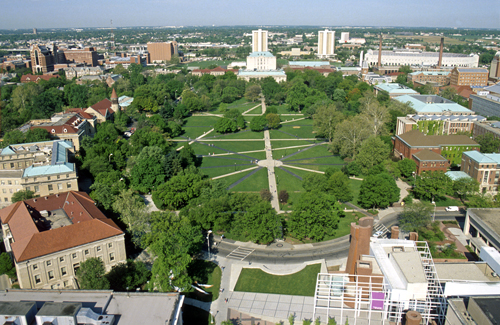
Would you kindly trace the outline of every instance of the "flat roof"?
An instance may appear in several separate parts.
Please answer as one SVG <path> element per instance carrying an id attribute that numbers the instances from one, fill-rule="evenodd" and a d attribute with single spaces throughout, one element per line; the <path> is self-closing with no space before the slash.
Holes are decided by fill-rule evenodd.
<path id="1" fill-rule="evenodd" d="M 455 181 L 462 178 L 471 178 L 468 174 L 462 171 L 449 171 L 445 173 L 451 180 Z"/>
<path id="2" fill-rule="evenodd" d="M 0 315 L 13 316 L 21 315 L 23 316 L 25 315 L 32 309 L 35 304 L 35 306 L 37 305 L 33 302 L 28 302 L 18 301 L 20 302 L 1 301 L 0 304 Z"/>
<path id="3" fill-rule="evenodd" d="M 461 112 L 470 114 L 474 113 L 472 111 L 456 103 L 435 95 L 402 95 L 393 99 L 399 101 L 402 103 L 411 103 L 413 109 L 418 113 L 427 113 L 436 112 L 440 113 L 447 112 Z M 443 100 L 436 101 L 436 97 L 437 97 Z"/>
<path id="4" fill-rule="evenodd" d="M 478 218 L 492 230 L 496 234 L 491 234 L 499 238 L 500 243 L 500 208 L 468 208 L 468 214 Z"/>
<path id="5" fill-rule="evenodd" d="M 37 316 L 75 316 L 82 307 L 81 303 L 54 302 L 45 302 L 42 308 L 37 312 Z"/>
<path id="6" fill-rule="evenodd" d="M 419 94 L 419 93 L 412 89 L 408 87 L 402 85 L 398 83 L 384 83 L 382 84 L 376 85 L 375 88 L 388 92 L 390 94 L 396 93 L 415 94 Z"/>
<path id="7" fill-rule="evenodd" d="M 481 309 L 483 313 L 484 317 L 485 317 L 489 320 L 491 324 L 499 324 L 500 316 L 500 297 L 496 296 L 491 297 L 471 297 Z"/>
<path id="8" fill-rule="evenodd" d="M 463 262 L 453 263 L 448 262 L 444 263 L 435 263 L 435 267 L 438 275 L 439 280 L 443 282 L 446 280 L 452 280 L 473 281 L 488 282 L 493 280 L 493 278 L 488 278 L 485 273 L 487 269 L 491 270 L 486 263 L 482 263 L 479 265 L 474 262 Z"/>
<path id="9" fill-rule="evenodd" d="M 404 252 L 393 252 L 392 255 L 396 262 L 399 267 L 403 273 L 408 283 L 428 283 L 421 263 L 420 256 L 419 252 L 415 251 L 406 251 Z"/>

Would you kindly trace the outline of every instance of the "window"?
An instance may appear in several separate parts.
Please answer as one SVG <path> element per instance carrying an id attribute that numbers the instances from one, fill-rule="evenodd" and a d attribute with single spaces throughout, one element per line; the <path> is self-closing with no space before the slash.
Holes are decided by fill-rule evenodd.
<path id="1" fill-rule="evenodd" d="M 97 252 L 101 251 L 101 246 L 97 246 L 96 251 L 97 249 Z"/>
<path id="2" fill-rule="evenodd" d="M 40 186 L 36 185 L 34 187 L 35 192 L 39 192 L 39 187 Z"/>
<path id="3" fill-rule="evenodd" d="M 62 267 L 61 270 L 61 275 L 63 276 L 67 275 L 67 271 L 66 267 Z"/>
<path id="4" fill-rule="evenodd" d="M 115 256 L 114 253 L 110 253 L 109 256 L 110 261 L 114 261 L 115 260 Z"/>
<path id="5" fill-rule="evenodd" d="M 60 179 L 60 175 L 57 175 L 57 179 Z"/>
<path id="6" fill-rule="evenodd" d="M 108 247 L 111 248 L 113 247 L 113 243 L 108 243 Z"/>
<path id="7" fill-rule="evenodd" d="M 47 267 L 48 266 L 51 266 L 52 264 L 52 260 L 51 262 L 50 260 L 46 262 Z"/>
<path id="8" fill-rule="evenodd" d="M 48 190 L 51 191 L 53 190 L 53 185 L 51 184 L 48 185 Z"/>
<path id="9" fill-rule="evenodd" d="M 77 253 L 73 253 L 72 256 L 73 259 L 76 259 L 77 257 Z"/>
<path id="10" fill-rule="evenodd" d="M 57 186 L 58 186 L 58 190 L 62 190 L 63 188 L 63 184 L 62 183 L 58 183 Z"/>
<path id="11" fill-rule="evenodd" d="M 29 186 L 25 188 L 27 189 L 25 190 L 30 191 L 31 190 Z"/>
<path id="12" fill-rule="evenodd" d="M 38 269 L 38 265 L 36 264 L 33 265 L 33 270 L 37 270 Z"/>
<path id="13" fill-rule="evenodd" d="M 65 260 L 65 258 L 64 257 L 60 257 L 60 262 L 64 262 Z"/>
<path id="14" fill-rule="evenodd" d="M 35 275 L 34 278 L 36 284 L 42 283 L 41 282 L 41 280 L 40 275 Z"/>
<path id="15" fill-rule="evenodd" d="M 4 193 L 7 193 L 7 189 L 2 189 L 3 194 Z"/>
<path id="16" fill-rule="evenodd" d="M 88 255 L 89 254 L 89 250 L 87 248 L 84 252 L 85 255 Z"/>
<path id="17" fill-rule="evenodd" d="M 15 164 L 14 163 L 10 163 L 10 167 L 13 168 L 14 168 Z"/>
<path id="18" fill-rule="evenodd" d="M 69 181 L 67 184 L 67 188 L 71 188 L 71 184 Z"/>
<path id="19" fill-rule="evenodd" d="M 46 178 L 49 180 L 51 180 L 51 177 L 49 176 Z"/>
<path id="20" fill-rule="evenodd" d="M 63 284 L 64 287 L 68 287 L 69 283 L 69 281 L 64 281 Z"/>
<path id="21" fill-rule="evenodd" d="M 54 272 L 53 271 L 49 271 L 48 274 L 48 279 L 50 280 L 54 279 Z"/>
<path id="22" fill-rule="evenodd" d="M 4 198 L 4 202 L 8 202 L 9 201 L 8 198 Z"/>
<path id="23" fill-rule="evenodd" d="M 10 180 L 8 180 L 8 185 L 12 185 L 12 181 Z"/>

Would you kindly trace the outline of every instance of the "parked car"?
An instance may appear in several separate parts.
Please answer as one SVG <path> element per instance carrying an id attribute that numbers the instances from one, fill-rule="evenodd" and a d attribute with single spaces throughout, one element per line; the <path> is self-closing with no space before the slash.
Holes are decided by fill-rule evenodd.
<path id="1" fill-rule="evenodd" d="M 446 211 L 451 212 L 459 212 L 459 207 L 457 206 L 449 206 L 445 208 Z"/>

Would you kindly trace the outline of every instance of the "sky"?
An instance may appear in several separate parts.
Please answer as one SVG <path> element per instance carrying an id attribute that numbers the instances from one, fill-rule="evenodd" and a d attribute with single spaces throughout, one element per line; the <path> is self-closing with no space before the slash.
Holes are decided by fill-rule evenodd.
<path id="1" fill-rule="evenodd" d="M 143 26 L 192 26 L 264 25 L 356 26 L 440 27 L 473 28 L 500 28 L 500 0 L 366 0 L 243 0 L 64 0 L 0 0 L 1 17 L 0 22 L 0 29 L 5 29 L 109 27 L 112 19 L 114 27 Z"/>

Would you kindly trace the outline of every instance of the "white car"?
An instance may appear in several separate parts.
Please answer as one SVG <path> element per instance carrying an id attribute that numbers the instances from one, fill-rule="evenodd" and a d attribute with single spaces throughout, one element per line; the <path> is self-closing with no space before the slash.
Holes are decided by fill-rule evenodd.
<path id="1" fill-rule="evenodd" d="M 451 212 L 459 212 L 459 207 L 455 206 L 449 206 L 445 208 L 446 211 Z"/>

